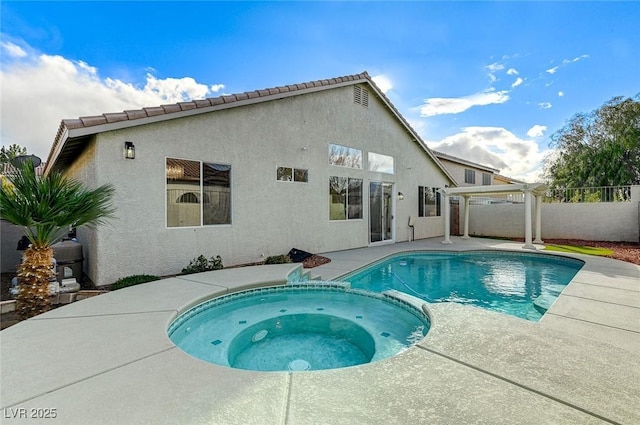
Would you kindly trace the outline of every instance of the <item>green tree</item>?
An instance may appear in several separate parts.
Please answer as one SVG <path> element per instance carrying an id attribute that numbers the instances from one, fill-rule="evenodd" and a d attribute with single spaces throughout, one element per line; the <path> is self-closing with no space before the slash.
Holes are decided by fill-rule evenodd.
<path id="1" fill-rule="evenodd" d="M 552 135 L 552 146 L 556 150 L 544 160 L 545 177 L 551 186 L 556 188 L 575 187 L 588 187 L 634 185 L 640 184 L 640 94 L 632 98 L 615 97 L 596 110 L 589 113 L 579 113 L 572 117 L 562 129 Z"/>
<path id="2" fill-rule="evenodd" d="M 9 162 L 14 158 L 18 156 L 27 154 L 27 149 L 16 144 L 13 144 L 7 147 L 3 145 L 0 149 L 0 163 L 4 163 Z"/>
<path id="3" fill-rule="evenodd" d="M 94 190 L 88 190 L 78 181 L 64 178 L 60 172 L 53 172 L 41 178 L 37 177 L 32 162 L 28 161 L 20 166 L 15 174 L 9 177 L 11 184 L 3 185 L 0 195 L 0 218 L 21 227 L 32 245 L 24 252 L 22 264 L 18 268 L 19 290 L 17 302 L 17 312 L 23 318 L 28 318 L 44 312 L 50 308 L 49 281 L 53 274 L 53 250 L 51 246 L 65 236 L 71 226 L 78 227 L 84 225 L 94 226 L 103 223 L 114 216 L 115 210 L 111 201 L 114 191 L 112 185 L 104 185 Z"/>

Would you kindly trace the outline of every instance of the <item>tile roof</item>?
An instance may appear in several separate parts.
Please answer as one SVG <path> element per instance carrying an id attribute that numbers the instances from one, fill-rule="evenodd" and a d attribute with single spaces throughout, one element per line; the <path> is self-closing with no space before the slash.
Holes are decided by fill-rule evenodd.
<path id="1" fill-rule="evenodd" d="M 199 108 L 205 108 L 251 99 L 271 96 L 282 93 L 288 93 L 312 88 L 335 85 L 340 83 L 366 79 L 371 81 L 370 77 L 366 71 L 358 74 L 297 84 L 264 89 L 241 93 L 190 101 L 145 108 L 114 113 L 106 113 L 96 116 L 81 117 L 76 119 L 66 119 L 62 120 L 58 134 L 64 130 L 95 126 L 115 122 L 131 120 L 169 114 Z"/>
<path id="2" fill-rule="evenodd" d="M 433 154 L 439 159 L 446 160 L 460 164 L 469 166 L 485 170 L 490 171 L 494 174 L 498 174 L 499 170 L 489 166 L 484 165 L 465 159 L 448 154 L 438 151 L 432 150 Z"/>
<path id="3" fill-rule="evenodd" d="M 66 163 L 72 161 L 73 153 L 62 154 L 71 137 L 70 133 L 78 132 L 75 138 L 80 138 L 92 134 L 96 134 L 105 131 L 98 126 L 120 123 L 136 125 L 136 120 L 153 119 L 158 120 L 174 118 L 173 114 L 200 109 L 203 113 L 212 111 L 236 103 L 238 107 L 243 104 L 269 100 L 318 90 L 329 89 L 335 86 L 365 82 L 371 86 L 382 101 L 403 124 L 416 143 L 422 146 L 427 153 L 441 169 L 448 178 L 455 184 L 455 180 L 439 161 L 416 132 L 371 78 L 366 70 L 362 73 L 295 84 L 291 84 L 246 92 L 178 103 L 112 113 L 105 113 L 101 115 L 62 120 L 47 160 L 48 167 L 44 170 L 49 173 L 49 168 L 60 167 L 57 163 L 61 160 L 63 168 Z M 83 143 L 76 141 L 70 149 L 76 148 Z M 92 126 L 97 128 L 92 132 Z"/>
<path id="4" fill-rule="evenodd" d="M 87 129 L 90 134 L 100 133 L 100 130 L 96 129 L 95 133 L 91 133 L 90 128 L 103 125 L 121 122 L 129 122 L 141 119 L 154 117 L 162 119 L 163 115 L 168 119 L 172 118 L 171 114 L 192 110 L 202 109 L 203 113 L 222 105 L 232 104 L 236 102 L 260 100 L 260 98 L 273 98 L 280 94 L 293 95 L 299 92 L 311 89 L 326 88 L 340 84 L 365 80 L 375 87 L 368 73 L 365 71 L 358 74 L 275 87 L 222 96 L 163 105 L 113 113 L 105 113 L 100 115 L 81 117 L 74 119 L 63 119 L 59 127 L 47 160 L 53 167 L 58 159 L 56 152 L 62 148 L 60 144 L 65 142 L 70 130 Z"/>

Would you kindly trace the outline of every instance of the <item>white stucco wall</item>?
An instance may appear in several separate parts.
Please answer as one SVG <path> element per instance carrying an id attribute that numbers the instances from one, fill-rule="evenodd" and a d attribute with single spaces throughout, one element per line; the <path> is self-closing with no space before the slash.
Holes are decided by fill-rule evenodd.
<path id="1" fill-rule="evenodd" d="M 98 254 L 89 253 L 89 277 L 98 285 L 109 284 L 121 277 L 143 273 L 162 275 L 179 273 L 191 260 L 201 254 L 207 257 L 221 255 L 226 266 L 259 261 L 270 255 L 285 254 L 293 247 L 316 253 L 367 246 L 369 222 L 368 189 L 370 180 L 395 183 L 394 193 L 403 192 L 404 200 L 396 200 L 395 240 L 402 241 L 410 237 L 408 218 L 416 215 L 416 238 L 443 235 L 443 217 L 417 218 L 418 185 L 440 187 L 451 183 L 372 92 L 368 109 L 354 103 L 352 85 L 289 98 L 98 134 L 93 154 L 94 177 L 95 184 L 112 183 L 117 189 L 115 200 L 118 218 L 95 233 L 82 233 L 91 240 L 83 242 Z M 181 228 L 166 228 L 165 161 L 166 156 L 232 165 L 232 225 Z M 331 175 L 363 179 L 363 220 L 329 221 L 329 180 Z M 362 149 L 365 169 L 360 170 L 328 165 L 328 150 L 331 143 Z M 366 171 L 366 158 L 369 151 L 394 157 L 396 173 L 392 175 Z M 276 169 L 279 165 L 309 170 L 309 183 L 276 181 Z M 135 143 L 136 159 L 127 161 L 123 156 L 124 140 Z M 84 165 L 71 172 L 77 177 L 83 175 Z"/>
<path id="2" fill-rule="evenodd" d="M 493 184 L 493 174 L 479 168 L 476 168 L 470 165 L 465 165 L 445 159 L 446 158 L 438 158 L 442 164 L 448 171 L 456 181 L 458 187 L 475 186 L 483 185 L 483 174 L 487 174 L 491 175 L 491 184 Z M 475 183 L 465 183 L 465 169 L 475 170 Z"/>
<path id="3" fill-rule="evenodd" d="M 542 239 L 574 239 L 598 241 L 617 241 L 640 242 L 640 186 L 633 186 L 631 192 L 631 202 L 601 203 L 542 203 L 541 220 Z M 524 204 L 497 204 L 493 205 L 470 205 L 469 234 L 475 236 L 524 237 Z M 463 223 L 464 211 L 464 203 L 461 203 L 461 223 Z M 532 201 L 532 217 L 534 217 L 534 205 Z M 532 226 L 535 232 L 535 221 Z"/>

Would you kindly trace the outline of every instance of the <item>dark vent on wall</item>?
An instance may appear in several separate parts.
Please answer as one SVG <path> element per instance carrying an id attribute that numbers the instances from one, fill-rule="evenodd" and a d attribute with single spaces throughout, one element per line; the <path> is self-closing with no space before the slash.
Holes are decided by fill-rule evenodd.
<path id="1" fill-rule="evenodd" d="M 354 86 L 354 103 L 362 105 L 364 107 L 368 107 L 369 94 L 368 90 L 365 89 L 360 86 Z"/>

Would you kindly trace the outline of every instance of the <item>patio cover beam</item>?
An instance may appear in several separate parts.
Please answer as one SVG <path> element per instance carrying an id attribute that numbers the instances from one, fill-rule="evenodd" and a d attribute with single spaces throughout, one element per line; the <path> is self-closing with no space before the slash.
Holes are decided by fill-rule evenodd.
<path id="1" fill-rule="evenodd" d="M 467 187 L 445 188 L 440 191 L 444 196 L 445 208 L 445 220 L 444 238 L 443 243 L 451 243 L 450 234 L 450 208 L 449 204 L 450 196 L 462 196 L 465 200 L 465 206 L 464 229 L 463 238 L 468 238 L 470 207 L 470 198 L 475 195 L 497 195 L 513 193 L 524 193 L 525 197 L 525 218 L 524 216 L 525 243 L 524 248 L 529 249 L 535 249 L 532 231 L 532 218 L 531 209 L 532 194 L 536 199 L 535 212 L 536 234 L 535 243 L 542 243 L 541 236 L 541 207 L 542 197 L 548 188 L 544 183 L 534 183 L 532 184 L 520 184 L 498 185 L 476 186 Z"/>

